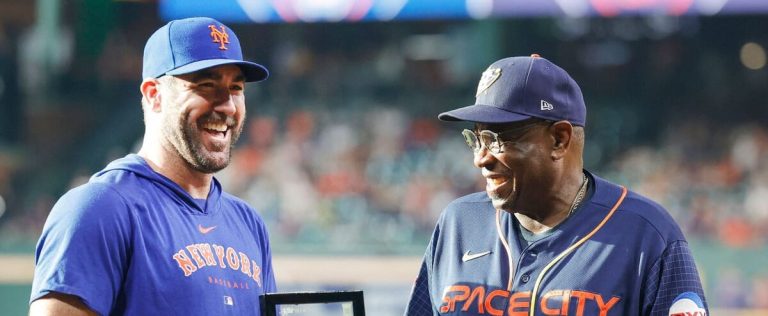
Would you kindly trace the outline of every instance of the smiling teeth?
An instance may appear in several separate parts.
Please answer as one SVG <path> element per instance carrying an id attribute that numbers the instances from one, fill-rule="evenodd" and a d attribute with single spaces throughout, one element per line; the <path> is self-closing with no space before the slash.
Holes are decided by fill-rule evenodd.
<path id="1" fill-rule="evenodd" d="M 226 132 L 227 130 L 227 125 L 222 123 L 204 123 L 203 126 L 203 128 L 213 130 L 220 132 Z"/>

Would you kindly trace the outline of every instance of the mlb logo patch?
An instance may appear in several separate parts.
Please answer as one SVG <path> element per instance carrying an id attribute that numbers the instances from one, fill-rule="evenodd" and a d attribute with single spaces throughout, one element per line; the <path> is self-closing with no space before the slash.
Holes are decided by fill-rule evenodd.
<path id="1" fill-rule="evenodd" d="M 700 297 L 696 294 L 691 292 L 686 292 L 677 296 L 674 301 L 669 311 L 669 316 L 708 316 L 707 312 Z"/>

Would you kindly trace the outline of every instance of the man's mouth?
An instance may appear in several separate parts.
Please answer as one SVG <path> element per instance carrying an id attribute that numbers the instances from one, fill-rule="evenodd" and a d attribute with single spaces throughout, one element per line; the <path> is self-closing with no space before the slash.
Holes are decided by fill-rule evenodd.
<path id="1" fill-rule="evenodd" d="M 227 137 L 227 133 L 230 128 L 224 123 L 207 122 L 202 124 L 202 129 L 214 139 L 214 140 L 225 141 Z"/>
<path id="2" fill-rule="evenodd" d="M 486 191 L 488 195 L 497 209 L 501 209 L 507 204 L 512 202 L 517 191 L 517 184 L 516 177 L 512 176 L 494 175 L 486 176 Z"/>
<path id="3" fill-rule="evenodd" d="M 511 211 L 516 194 L 518 194 L 517 177 L 514 173 L 498 173 L 487 170 L 483 170 L 483 175 L 486 180 L 486 193 L 491 200 L 494 207 L 499 210 L 504 210 Z"/>
<path id="4" fill-rule="evenodd" d="M 487 177 L 486 180 L 487 184 L 487 188 L 492 191 L 495 191 L 500 187 L 506 184 L 510 179 L 509 177 L 501 176 L 494 176 L 490 177 Z"/>

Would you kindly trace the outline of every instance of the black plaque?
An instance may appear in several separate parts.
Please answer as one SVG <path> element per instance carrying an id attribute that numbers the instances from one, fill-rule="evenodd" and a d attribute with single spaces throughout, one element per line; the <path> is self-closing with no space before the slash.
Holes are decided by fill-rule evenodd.
<path id="1" fill-rule="evenodd" d="M 344 316 L 365 316 L 363 291 L 334 291 L 332 292 L 307 292 L 273 293 L 265 294 L 260 296 L 261 308 L 261 314 L 264 316 L 300 316 L 313 315 Z"/>

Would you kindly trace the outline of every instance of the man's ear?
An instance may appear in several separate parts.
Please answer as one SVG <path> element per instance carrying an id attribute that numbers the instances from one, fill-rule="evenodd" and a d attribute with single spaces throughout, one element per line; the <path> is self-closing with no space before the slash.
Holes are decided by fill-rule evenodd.
<path id="1" fill-rule="evenodd" d="M 552 133 L 553 145 L 551 156 L 552 160 L 557 160 L 562 158 L 567 154 L 568 150 L 572 148 L 572 144 L 574 129 L 570 122 L 566 121 L 560 121 L 553 123 L 550 127 L 550 132 Z"/>
<path id="2" fill-rule="evenodd" d="M 148 110 L 155 112 L 161 112 L 161 94 L 159 90 L 159 86 L 160 82 L 154 78 L 150 78 L 143 81 L 140 86 L 140 90 L 142 94 L 143 102 L 148 108 Z"/>

